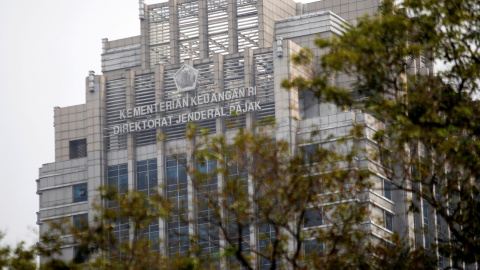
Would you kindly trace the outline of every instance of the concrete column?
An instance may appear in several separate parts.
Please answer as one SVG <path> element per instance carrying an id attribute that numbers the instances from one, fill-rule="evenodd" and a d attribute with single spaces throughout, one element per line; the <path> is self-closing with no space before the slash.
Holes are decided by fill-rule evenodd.
<path id="1" fill-rule="evenodd" d="M 163 133 L 165 135 L 165 127 L 157 128 L 157 139 L 156 143 L 157 157 L 157 175 L 159 192 L 162 196 L 166 197 L 166 190 L 164 187 L 166 186 L 165 171 L 165 141 L 161 138 Z M 155 65 L 154 69 L 155 75 L 155 103 L 158 104 L 163 101 L 164 85 L 164 65 Z M 160 250 L 164 256 L 168 256 L 167 247 L 167 222 L 163 219 L 159 219 L 159 232 Z M 165 116 L 165 112 L 158 112 L 156 117 L 161 117 Z"/>
<path id="2" fill-rule="evenodd" d="M 87 162 L 88 196 L 89 222 L 92 222 L 95 215 L 94 209 L 90 208 L 96 198 L 100 197 L 99 187 L 106 184 L 106 147 L 104 138 L 105 134 L 106 122 L 105 82 L 105 77 L 97 74 L 94 78 L 94 91 L 90 93 L 88 77 L 86 78 L 86 131 L 85 133 L 87 141 Z"/>
<path id="3" fill-rule="evenodd" d="M 228 14 L 228 25 L 229 47 L 229 52 L 230 54 L 238 52 L 238 34 L 237 9 L 236 0 L 227 0 L 228 2 L 227 12 Z"/>
<path id="4" fill-rule="evenodd" d="M 128 168 L 129 190 L 135 190 L 135 166 L 136 162 L 135 147 L 135 132 L 131 132 L 127 134 L 127 158 Z M 125 70 L 125 77 L 126 99 L 126 108 L 135 108 L 135 99 L 134 80 L 135 76 L 134 71 L 130 70 Z M 134 122 L 134 119 L 128 119 L 127 122 L 128 123 Z"/>
<path id="5" fill-rule="evenodd" d="M 295 90 L 287 91 L 280 87 L 282 79 L 289 79 L 296 76 L 302 76 L 307 77 L 307 74 L 300 68 L 296 67 L 289 61 L 290 57 L 293 53 L 297 53 L 302 48 L 290 40 L 283 40 L 282 45 L 284 53 L 283 57 L 274 56 L 274 78 L 275 112 L 275 116 L 278 128 L 276 137 L 277 141 L 283 140 L 289 143 L 291 151 L 294 152 L 296 145 L 296 138 L 299 115 L 298 108 L 298 92 Z M 276 51 L 276 43 L 273 50 Z"/>
<path id="6" fill-rule="evenodd" d="M 253 50 L 250 48 L 246 48 L 244 52 L 244 74 L 245 76 L 244 87 L 254 87 L 255 85 L 255 77 Z M 246 126 L 247 130 L 252 130 L 255 119 L 255 112 L 249 112 L 247 113 L 246 114 Z M 249 102 L 253 101 L 254 96 L 249 98 L 245 99 L 245 102 Z"/>
<path id="7" fill-rule="evenodd" d="M 146 19 L 142 19 L 140 20 L 140 24 L 141 30 L 140 28 L 141 35 L 140 39 L 141 45 L 141 63 L 142 69 L 145 69 L 150 68 L 150 45 L 149 47 L 150 42 L 149 27 L 150 29 L 149 22 L 148 6 L 144 5 L 145 12 L 146 16 Z"/>
<path id="8" fill-rule="evenodd" d="M 209 54 L 208 41 L 208 28 L 207 1 L 205 0 L 200 0 L 198 1 L 199 21 L 199 41 L 200 59 L 207 58 Z"/>
<path id="9" fill-rule="evenodd" d="M 215 88 L 215 93 L 219 93 L 223 91 L 224 87 L 223 72 L 223 55 L 219 54 L 213 54 L 213 62 L 214 66 L 213 70 L 214 74 L 213 73 Z M 225 120 L 224 122 L 224 117 L 218 117 L 216 120 L 216 136 L 225 136 L 224 132 L 225 130 L 224 126 Z M 223 185 L 224 181 L 222 173 L 217 174 L 218 183 L 217 187 L 219 191 L 223 189 Z M 220 247 L 226 246 L 225 239 L 223 235 L 220 230 L 219 243 Z M 226 258 L 223 258 L 220 263 L 220 269 L 227 269 L 227 263 Z M 226 166 L 219 161 L 217 163 L 217 168 L 224 167 L 222 166 Z M 223 209 L 220 213 L 220 219 L 225 219 L 224 213 Z M 216 104 L 217 108 L 220 108 L 224 106 L 224 102 L 220 102 L 222 103 Z"/>
<path id="10" fill-rule="evenodd" d="M 224 56 L 220 54 L 214 54 L 213 59 L 214 66 L 213 69 L 214 75 L 213 73 L 215 88 L 215 93 L 218 93 L 223 92 L 224 88 L 224 83 L 223 64 Z M 220 117 L 216 119 L 216 134 L 219 135 L 224 135 L 225 128 L 224 127 L 225 119 L 222 117 Z M 225 105 L 224 101 L 218 103 L 217 108 L 221 108 Z"/>
<path id="11" fill-rule="evenodd" d="M 255 79 L 254 76 L 254 67 L 253 50 L 250 48 L 246 48 L 243 53 L 244 55 L 244 87 L 253 87 Z M 252 252 L 251 251 L 252 263 L 252 267 L 256 268 L 258 256 L 253 250 L 257 250 L 257 242 L 256 227 L 254 223 L 249 226 L 250 245 Z M 245 118 L 246 116 L 246 130 L 252 132 L 253 132 L 253 125 L 255 116 L 255 112 L 247 112 Z M 255 193 L 255 185 L 253 177 L 251 174 L 248 174 L 248 193 L 250 198 L 253 198 Z M 249 210 L 254 213 L 256 210 L 252 202 L 252 208 Z M 254 97 L 249 98 L 245 98 L 245 102 L 250 102 Z"/>
<path id="12" fill-rule="evenodd" d="M 187 181 L 188 203 L 188 213 L 189 225 L 189 235 L 196 235 L 196 214 L 197 212 L 195 198 L 196 193 L 191 174 L 187 174 Z M 189 170 L 193 170 L 195 167 L 195 160 L 193 154 L 196 144 L 194 136 L 191 140 L 186 138 L 186 159 L 187 165 Z M 192 67 L 193 67 L 193 59 L 185 59 L 183 63 Z M 188 114 L 196 110 L 194 107 L 189 107 L 187 110 Z M 188 129 L 188 126 L 185 128 Z"/>
<path id="13" fill-rule="evenodd" d="M 128 190 L 132 191 L 136 189 L 135 182 L 136 184 L 136 164 L 135 145 L 135 141 L 136 133 L 132 132 L 127 134 L 127 157 L 128 179 Z M 127 69 L 124 74 L 125 80 L 126 102 L 126 109 L 135 107 L 135 93 L 134 84 L 135 72 L 131 70 Z M 132 244 L 134 232 L 133 227 L 130 227 L 129 234 L 129 240 Z M 136 121 L 133 119 L 128 119 L 126 123 L 130 123 Z"/>
<path id="14" fill-rule="evenodd" d="M 173 64 L 179 63 L 180 54 L 179 41 L 179 30 L 178 15 L 177 0 L 170 0 L 169 3 L 169 18 L 170 40 L 170 63 Z"/>

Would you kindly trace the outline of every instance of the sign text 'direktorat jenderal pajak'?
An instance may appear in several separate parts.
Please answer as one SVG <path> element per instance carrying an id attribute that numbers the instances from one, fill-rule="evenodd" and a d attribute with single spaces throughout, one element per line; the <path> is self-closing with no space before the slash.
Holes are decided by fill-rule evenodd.
<path id="1" fill-rule="evenodd" d="M 185 97 L 174 100 L 136 107 L 119 111 L 119 119 L 133 119 L 137 117 L 142 117 L 156 114 L 162 112 L 166 112 L 166 116 L 135 121 L 128 123 L 116 125 L 112 127 L 115 135 L 144 130 L 152 129 L 183 123 L 215 118 L 254 111 L 262 110 L 260 101 L 246 102 L 242 104 L 237 104 L 225 107 L 220 107 L 194 111 L 176 115 L 168 115 L 169 111 L 187 108 L 193 109 L 200 105 L 212 103 L 219 103 L 225 101 L 232 101 L 256 96 L 256 87 L 247 87 L 230 91 L 226 91 L 215 93 L 211 93 L 191 96 L 187 94 Z"/>

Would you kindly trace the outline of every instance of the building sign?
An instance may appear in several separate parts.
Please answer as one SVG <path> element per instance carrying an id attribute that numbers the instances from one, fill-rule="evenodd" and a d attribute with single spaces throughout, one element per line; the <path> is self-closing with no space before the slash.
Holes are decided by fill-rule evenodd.
<path id="1" fill-rule="evenodd" d="M 150 105 L 145 105 L 119 111 L 119 119 L 131 119 L 136 117 L 154 115 L 160 112 L 166 112 L 167 116 L 135 121 L 128 123 L 112 126 L 114 135 L 122 134 L 144 130 L 170 126 L 174 124 L 178 124 L 203 120 L 243 113 L 262 110 L 260 101 L 249 102 L 247 101 L 243 104 L 228 106 L 228 108 L 222 107 L 213 108 L 197 111 L 193 111 L 196 106 L 206 104 L 223 102 L 224 101 L 231 101 L 256 96 L 256 87 L 247 87 L 229 91 L 225 91 L 218 93 L 211 93 L 191 96 L 187 94 L 185 97 L 175 100 L 162 102 Z M 196 89 L 196 82 L 198 75 L 198 71 L 187 65 L 185 65 L 173 76 L 179 92 L 184 92 Z M 175 115 L 168 115 L 169 110 L 170 111 L 185 108 L 192 108 L 191 112 Z"/>

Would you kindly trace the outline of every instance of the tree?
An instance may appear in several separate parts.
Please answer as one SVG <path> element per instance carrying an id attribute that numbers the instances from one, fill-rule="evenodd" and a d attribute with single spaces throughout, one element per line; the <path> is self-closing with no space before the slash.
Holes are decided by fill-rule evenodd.
<path id="1" fill-rule="evenodd" d="M 25 248 L 25 242 L 21 242 L 13 249 L 9 246 L 0 246 L 0 269 L 17 269 L 28 270 L 32 269 L 32 270 L 36 269 L 35 250 L 33 247 L 29 248 Z M 3 238 L 5 233 L 0 232 L 0 242 Z"/>
<path id="2" fill-rule="evenodd" d="M 254 131 L 240 130 L 232 140 L 219 136 L 210 136 L 207 131 L 200 135 L 194 126 L 189 132 L 189 139 L 195 141 L 188 169 L 195 190 L 196 222 L 206 225 L 199 228 L 192 240 L 197 246 L 200 258 L 205 247 L 212 243 L 226 251 L 213 261 L 206 261 L 204 266 L 219 266 L 218 258 L 223 256 L 223 266 L 240 266 L 246 269 L 386 269 L 392 266 L 415 269 L 432 269 L 437 266 L 422 248 L 414 250 L 394 234 L 389 242 L 378 241 L 368 230 L 363 230 L 361 223 L 369 218 L 368 202 L 362 201 L 362 193 L 371 186 L 368 169 L 358 167 L 355 158 L 360 150 L 350 143 L 353 138 L 342 140 L 337 144 L 326 144 L 322 147 L 301 148 L 294 154 L 287 141 L 274 139 L 275 126 L 257 126 Z M 339 151 L 340 146 L 349 145 L 349 151 Z M 258 231 L 256 242 L 253 238 L 252 230 Z M 355 129 L 350 133 L 355 136 Z"/>
<path id="3" fill-rule="evenodd" d="M 191 157 L 177 160 L 190 160 L 184 167 L 192 179 L 194 208 L 182 209 L 183 201 L 170 200 L 155 193 L 149 195 L 131 190 L 120 195 L 115 189 L 102 188 L 102 196 L 99 202 L 112 202 L 120 207 L 102 208 L 100 203 L 95 203 L 98 214 L 88 227 L 68 225 L 68 221 L 50 223 L 54 233 L 42 236 L 41 254 L 54 259 L 45 265 L 45 269 L 65 267 L 85 269 L 217 269 L 225 267 L 255 269 L 388 269 L 394 267 L 417 269 L 434 269 L 435 265 L 423 249 L 413 250 L 395 234 L 389 241 L 379 241 L 360 226 L 367 219 L 369 214 L 366 204 L 358 200 L 363 190 L 371 185 L 368 179 L 369 171 L 355 166 L 355 156 L 359 150 L 354 147 L 347 154 L 339 153 L 336 143 L 326 147 L 302 148 L 296 153 L 292 153 L 288 143 L 273 137 L 275 126 L 257 126 L 255 132 L 241 129 L 231 141 L 221 136 L 212 136 L 191 126 L 187 134 L 189 139 L 195 142 L 189 152 Z M 142 231 L 159 218 L 172 222 L 187 221 L 195 225 L 195 229 L 185 234 L 177 230 L 178 241 L 188 241 L 190 249 L 186 256 L 163 257 L 158 249 L 151 249 L 155 243 L 141 237 Z M 62 245 L 73 244 L 79 247 L 76 258 L 71 262 L 64 263 L 55 258 Z M 113 226 L 119 221 L 129 219 L 131 241 L 120 242 Z M 90 255 L 90 262 L 81 261 L 85 255 Z M 253 238 L 253 230 L 257 231 L 258 239 Z M 65 235 L 71 235 L 74 239 L 67 239 Z"/>
<path id="4" fill-rule="evenodd" d="M 113 187 L 101 187 L 101 195 L 93 206 L 97 213 L 92 223 L 85 219 L 78 224 L 71 224 L 69 219 L 49 222 L 50 233 L 42 235 L 38 247 L 39 254 L 48 260 L 41 268 L 48 269 L 134 269 L 171 269 L 175 263 L 163 257 L 159 251 L 158 241 L 150 241 L 149 226 L 154 226 L 158 219 L 167 215 L 163 207 L 165 203 L 160 195 L 154 194 L 149 195 L 143 192 L 131 191 L 120 192 Z M 61 247 L 67 245 L 77 245 L 77 252 L 72 262 L 65 262 L 60 259 Z M 133 241 L 127 241 L 130 234 Z"/>
<path id="5" fill-rule="evenodd" d="M 382 2 L 380 14 L 360 19 L 356 27 L 347 26 L 344 35 L 327 40 L 318 39 L 315 45 L 329 52 L 316 59 L 315 73 L 309 78 L 297 78 L 282 83 L 285 88 L 311 89 L 322 100 L 353 109 L 368 112 L 386 123 L 385 128 L 377 131 L 374 138 L 379 145 L 378 151 L 372 156 L 388 169 L 389 177 L 396 180 L 396 187 L 414 194 L 414 200 L 410 201 L 412 211 L 417 211 L 421 205 L 427 205 L 433 209 L 441 223 L 449 227 L 437 235 L 440 254 L 453 260 L 455 267 L 465 264 L 471 264 L 480 260 L 480 212 L 479 190 L 480 184 L 480 145 L 478 141 L 480 133 L 479 73 L 480 55 L 480 6 L 476 0 L 405 0 L 398 3 L 392 0 Z M 329 82 L 340 74 L 345 74 L 352 77 L 354 82 L 345 89 Z M 303 51 L 293 59 L 297 64 L 310 66 L 311 62 L 307 51 Z M 434 74 L 431 63 L 444 66 Z"/>

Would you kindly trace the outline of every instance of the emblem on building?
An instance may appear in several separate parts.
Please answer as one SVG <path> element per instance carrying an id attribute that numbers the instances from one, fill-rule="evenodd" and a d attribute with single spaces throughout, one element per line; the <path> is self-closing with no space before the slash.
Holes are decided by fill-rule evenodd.
<path id="1" fill-rule="evenodd" d="M 199 71 L 190 66 L 185 64 L 173 75 L 174 80 L 177 88 L 179 92 L 194 90 L 196 87 L 197 80 Z"/>

